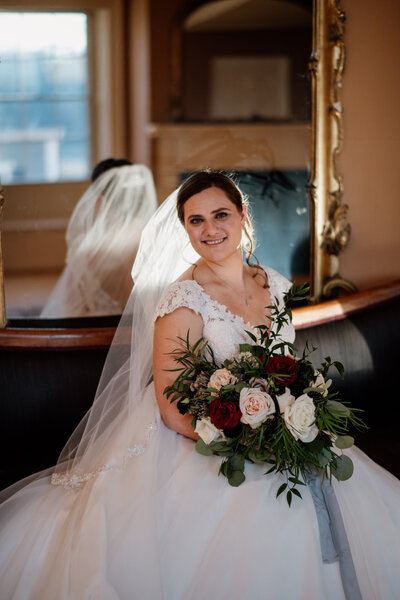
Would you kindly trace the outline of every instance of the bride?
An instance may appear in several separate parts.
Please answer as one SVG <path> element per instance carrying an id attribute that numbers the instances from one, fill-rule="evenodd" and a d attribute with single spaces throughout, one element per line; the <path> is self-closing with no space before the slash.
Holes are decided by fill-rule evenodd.
<path id="1" fill-rule="evenodd" d="M 244 198 L 232 180 L 221 172 L 205 171 L 193 174 L 161 206 L 146 226 L 132 273 L 135 285 L 111 347 L 92 409 L 70 439 L 56 467 L 17 484 L 5 492 L 1 508 L 0 583 L 1 599 L 80 600 L 173 600 L 234 599 L 389 600 L 400 597 L 399 481 L 356 449 L 346 451 L 354 462 L 354 474 L 349 481 L 332 483 L 345 533 L 328 558 L 322 554 L 323 538 L 319 528 L 320 517 L 308 487 L 290 508 L 283 497 L 276 498 L 277 475 L 265 475 L 265 465 L 246 464 L 246 482 L 234 489 L 218 473 L 220 460 L 217 456 L 205 457 L 195 453 L 193 439 L 197 438 L 187 415 L 182 416 L 162 393 L 175 377 L 167 370 L 176 367 L 169 353 L 177 346 L 177 337 L 203 338 L 209 342 L 219 363 L 237 352 L 238 344 L 249 340 L 244 330 L 269 321 L 264 311 L 273 297 L 281 306 L 290 282 L 272 269 L 251 264 L 251 227 Z M 286 342 L 295 339 L 292 325 L 281 331 Z M 247 263 L 242 262 L 242 245 L 247 246 Z"/>

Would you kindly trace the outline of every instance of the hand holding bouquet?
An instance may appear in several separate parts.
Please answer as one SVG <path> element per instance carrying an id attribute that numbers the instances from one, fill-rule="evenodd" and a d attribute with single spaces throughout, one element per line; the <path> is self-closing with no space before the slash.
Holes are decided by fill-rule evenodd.
<path id="1" fill-rule="evenodd" d="M 270 320 L 275 322 L 275 327 L 256 326 L 257 334 L 247 332 L 252 343 L 241 344 L 238 355 L 225 361 L 223 365 L 216 364 L 211 348 L 201 339 L 190 347 L 189 335 L 173 353 L 179 374 L 173 384 L 163 391 L 183 414 L 193 414 L 192 424 L 201 439 L 196 444 L 196 451 L 205 455 L 215 454 L 223 457 L 220 471 L 234 487 L 245 481 L 245 460 L 268 465 L 267 473 L 276 472 L 286 474 L 286 480 L 277 491 L 277 496 L 285 491 L 289 506 L 294 495 L 301 497 L 297 486 L 303 485 L 307 471 L 316 470 L 331 481 L 332 475 L 339 480 L 349 479 L 353 471 L 352 460 L 340 451 L 353 445 L 354 439 L 349 434 L 349 427 L 366 428 L 356 409 L 338 400 L 337 393 L 331 390 L 331 380 L 327 378 L 328 369 L 335 367 L 343 376 L 343 365 L 326 357 L 319 369 L 315 368 L 309 358 L 311 351 L 307 345 L 301 357 L 295 357 L 295 346 L 280 339 L 280 332 L 284 324 L 291 320 L 291 312 L 286 304 L 304 298 L 308 291 L 307 287 L 293 284 L 285 298 L 285 306 L 281 309 L 276 302 L 270 307 L 271 313 Z"/>

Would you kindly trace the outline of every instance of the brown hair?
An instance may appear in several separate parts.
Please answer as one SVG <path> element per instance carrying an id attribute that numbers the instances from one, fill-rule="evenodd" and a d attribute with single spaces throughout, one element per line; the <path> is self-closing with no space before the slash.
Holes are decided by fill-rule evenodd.
<path id="1" fill-rule="evenodd" d="M 179 189 L 177 197 L 177 210 L 178 216 L 182 224 L 184 224 L 184 205 L 188 199 L 194 195 L 212 187 L 220 188 L 236 207 L 238 212 L 242 213 L 244 205 L 248 207 L 247 197 L 245 197 L 231 176 L 227 175 L 226 172 L 208 169 L 192 173 L 183 183 Z M 246 241 L 244 246 L 246 261 L 249 266 L 257 269 L 261 269 L 257 259 L 253 253 L 254 245 L 253 226 L 248 212 L 243 228 Z M 255 264 L 250 264 L 251 257 L 255 260 Z"/>

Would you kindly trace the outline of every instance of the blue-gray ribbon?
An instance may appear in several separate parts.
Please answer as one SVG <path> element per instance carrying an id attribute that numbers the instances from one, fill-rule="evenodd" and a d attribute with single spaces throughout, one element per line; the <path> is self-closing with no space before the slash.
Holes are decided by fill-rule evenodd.
<path id="1" fill-rule="evenodd" d="M 306 472 L 306 481 L 310 490 L 315 507 L 319 528 L 320 541 L 322 557 L 324 563 L 330 563 L 338 561 L 346 600 L 362 600 L 361 592 L 359 586 L 347 537 L 341 513 L 333 487 L 327 479 L 323 479 L 320 473 L 314 470 Z"/>

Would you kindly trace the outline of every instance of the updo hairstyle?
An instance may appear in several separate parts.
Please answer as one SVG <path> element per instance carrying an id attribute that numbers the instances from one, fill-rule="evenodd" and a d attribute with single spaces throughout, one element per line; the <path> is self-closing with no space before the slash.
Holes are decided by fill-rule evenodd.
<path id="1" fill-rule="evenodd" d="M 124 158 L 120 159 L 116 158 L 107 158 L 97 163 L 93 169 L 91 176 L 91 181 L 93 182 L 101 175 L 108 170 L 112 168 L 124 166 L 128 166 L 132 165 L 132 162 Z"/>

